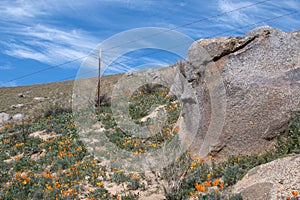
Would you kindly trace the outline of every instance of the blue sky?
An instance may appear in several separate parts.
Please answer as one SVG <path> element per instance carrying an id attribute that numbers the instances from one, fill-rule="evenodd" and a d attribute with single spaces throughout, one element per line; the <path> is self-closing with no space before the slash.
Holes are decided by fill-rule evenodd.
<path id="1" fill-rule="evenodd" d="M 99 44 L 118 33 L 136 28 L 153 27 L 173 29 L 195 40 L 203 38 L 243 35 L 251 29 L 258 26 L 267 25 L 286 31 L 300 30 L 300 14 L 298 13 L 248 27 L 244 26 L 296 11 L 300 11 L 300 0 L 272 0 L 233 12 L 204 20 L 200 20 L 249 5 L 262 0 L 157 0 L 89 0 L 85 1 L 73 0 L 0 0 L 0 86 L 18 86 L 74 79 L 84 59 L 46 70 L 49 67 L 87 56 L 92 50 L 96 49 Z M 166 66 L 174 63 L 179 59 L 183 59 L 169 52 L 148 48 L 128 53 L 109 66 L 105 74 L 116 73 L 138 69 L 138 65 L 145 67 L 149 63 L 155 63 L 159 66 Z M 19 78 L 30 73 L 34 74 Z"/>

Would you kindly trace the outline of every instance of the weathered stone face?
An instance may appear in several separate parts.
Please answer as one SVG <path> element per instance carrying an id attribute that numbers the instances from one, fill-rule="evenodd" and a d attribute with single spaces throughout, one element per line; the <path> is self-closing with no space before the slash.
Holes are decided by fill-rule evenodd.
<path id="1" fill-rule="evenodd" d="M 264 200 L 275 199 L 277 195 L 280 195 L 280 190 L 284 190 L 281 192 L 284 197 L 289 194 L 292 189 L 296 189 L 300 188 L 300 176 L 296 176 L 300 173 L 300 155 L 296 155 L 290 157 L 282 158 L 263 165 L 258 166 L 252 169 L 245 175 L 243 179 L 238 182 L 234 187 L 233 193 L 241 193 L 244 200 L 256 199 L 260 199 Z"/>
<path id="2" fill-rule="evenodd" d="M 210 153 L 214 153 L 219 152 L 218 155 L 226 156 L 236 154 L 249 154 L 255 152 L 261 152 L 274 144 L 273 139 L 282 126 L 286 124 L 290 117 L 290 111 L 298 110 L 300 107 L 300 38 L 294 33 L 286 33 L 270 27 L 261 27 L 251 31 L 244 37 L 229 37 L 223 38 L 205 39 L 194 42 L 189 50 L 189 57 L 184 69 L 184 75 L 187 80 L 196 89 L 200 110 L 200 119 L 192 119 L 199 121 L 199 128 L 197 137 L 192 148 L 195 152 L 200 151 L 201 146 L 206 137 L 211 137 L 213 142 L 206 147 Z M 224 119 L 224 125 L 220 131 L 219 135 L 210 131 L 210 125 L 223 123 L 222 116 Z M 217 95 L 220 104 L 218 109 L 213 107 L 218 107 L 218 103 L 214 102 Z M 219 109 L 225 109 L 223 113 L 215 114 Z M 213 81 L 217 77 L 221 77 L 221 80 Z M 219 92 L 223 86 L 225 93 Z M 218 123 L 213 122 L 218 119 Z"/>

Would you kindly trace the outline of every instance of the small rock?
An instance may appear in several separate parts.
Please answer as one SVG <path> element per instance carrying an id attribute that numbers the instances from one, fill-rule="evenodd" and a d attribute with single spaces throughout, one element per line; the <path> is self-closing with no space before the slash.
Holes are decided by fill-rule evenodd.
<path id="1" fill-rule="evenodd" d="M 24 117 L 24 115 L 19 113 L 19 114 L 14 115 L 12 118 L 14 121 L 19 121 L 23 119 Z"/>
<path id="2" fill-rule="evenodd" d="M 30 134 L 29 137 L 32 137 L 39 138 L 45 141 L 52 138 L 59 137 L 62 135 L 60 134 L 48 133 L 44 130 L 42 131 L 38 131 Z"/>
<path id="3" fill-rule="evenodd" d="M 10 107 L 12 108 L 20 108 L 24 106 L 24 104 L 15 104 Z"/>
<path id="4" fill-rule="evenodd" d="M 17 155 L 12 157 L 12 158 L 4 160 L 3 162 L 6 163 L 11 163 L 11 162 L 19 160 L 21 158 L 23 158 L 24 153 L 20 154 Z"/>
<path id="5" fill-rule="evenodd" d="M 23 93 L 19 93 L 18 96 L 20 98 L 24 98 L 25 97 Z"/>
<path id="6" fill-rule="evenodd" d="M 9 120 L 11 119 L 11 115 L 3 112 L 1 113 L 0 114 L 0 124 L 4 123 Z"/>
<path id="7" fill-rule="evenodd" d="M 44 101 L 46 99 L 43 97 L 35 97 L 34 96 L 33 101 L 40 102 Z"/>
<path id="8" fill-rule="evenodd" d="M 144 122 L 145 122 L 149 119 L 153 119 L 157 117 L 158 116 L 161 109 L 164 109 L 165 106 L 163 105 L 159 105 L 161 106 L 156 107 L 150 114 L 144 117 L 139 121 Z"/>

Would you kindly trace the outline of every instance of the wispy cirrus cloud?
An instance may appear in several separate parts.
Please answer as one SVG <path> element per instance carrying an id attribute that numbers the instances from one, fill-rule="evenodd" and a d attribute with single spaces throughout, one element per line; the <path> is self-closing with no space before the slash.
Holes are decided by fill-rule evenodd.
<path id="1" fill-rule="evenodd" d="M 287 31 L 299 29 L 300 25 L 300 14 L 292 15 L 252 26 L 247 25 L 284 14 L 300 8 L 300 0 L 287 0 L 283 1 L 273 0 L 231 12 L 232 11 L 261 1 L 263 0 L 213 0 L 209 1 L 189 0 L 166 1 L 148 0 L 141 1 L 119 0 L 93 0 L 87 1 L 53 0 L 49 1 L 43 0 L 36 1 L 20 0 L 0 0 L 0 66 L 11 66 L 16 70 L 14 75 L 21 76 L 26 72 L 37 71 L 42 68 L 63 63 L 75 59 L 86 56 L 92 49 L 96 49 L 100 42 L 118 33 L 136 28 L 151 27 L 165 28 L 178 31 L 196 40 L 203 38 L 238 35 L 243 35 L 255 26 L 268 25 Z M 174 60 L 163 60 L 169 56 L 157 53 L 161 56 L 141 58 L 141 54 L 127 55 L 118 60 L 121 64 L 116 63 L 109 69 L 114 73 L 134 70 L 138 66 L 142 66 L 146 63 L 157 62 L 163 65 L 173 64 Z M 40 82 L 47 81 L 67 72 L 74 74 L 81 63 L 76 61 L 74 64 L 61 66 L 58 70 L 48 71 L 44 76 L 34 77 Z M 92 68 L 97 65 L 97 59 L 90 59 L 89 66 Z M 180 41 L 170 42 L 171 46 L 181 45 Z M 0 79 L 5 80 L 8 76 L 0 73 Z M 131 56 L 132 60 L 128 62 L 126 58 Z M 129 40 L 120 41 L 121 45 Z M 28 83 L 33 79 L 29 76 Z M 138 39 L 134 36 L 132 40 Z"/>
<path id="2" fill-rule="evenodd" d="M 299 18 L 299 13 L 294 15 L 288 15 L 278 19 L 268 20 L 286 14 L 290 13 L 297 10 L 297 8 L 300 8 L 300 1 L 296 0 L 278 1 L 271 0 L 262 2 L 263 1 L 257 1 L 255 6 L 249 6 L 256 2 L 251 1 L 225 0 L 218 0 L 218 10 L 221 12 L 229 12 L 229 13 L 217 19 L 216 27 L 223 30 L 228 30 L 237 28 L 245 26 L 248 30 L 253 28 L 256 26 L 268 25 L 276 28 L 283 29 L 289 29 L 299 27 L 300 23 Z M 237 29 L 236 32 L 239 33 L 239 32 L 244 33 L 243 29 Z M 239 10 L 232 12 L 231 11 L 237 9 Z M 254 25 L 247 27 L 247 25 L 251 25 L 252 24 Z M 244 8 L 240 10 L 239 8 Z"/>
<path id="3" fill-rule="evenodd" d="M 251 5 L 251 2 L 244 2 L 246 1 L 240 2 L 233 2 L 229 0 L 219 0 L 218 6 L 219 10 L 223 13 L 228 12 L 228 14 L 224 15 L 225 17 L 220 18 L 222 19 L 228 23 L 228 22 L 242 24 L 249 23 L 250 20 L 248 16 L 245 11 L 246 10 L 240 10 L 232 12 L 232 10 L 234 10 L 242 7 L 246 7 L 247 5 Z"/>
<path id="4" fill-rule="evenodd" d="M 8 65 L 2 65 L 1 67 L 0 65 L 0 70 L 4 70 L 2 71 L 7 70 L 11 70 L 14 68 L 12 66 Z"/>
<path id="5" fill-rule="evenodd" d="M 40 61 L 41 62 L 48 62 L 49 58 L 48 60 L 47 56 L 41 53 L 36 51 L 33 49 L 27 47 L 23 45 L 21 45 L 14 43 L 6 43 L 5 41 L 7 48 L 8 46 L 7 50 L 5 50 L 2 52 L 10 56 L 21 58 L 31 59 Z"/>
<path id="6" fill-rule="evenodd" d="M 0 4 L 0 12 L 1 16 L 7 20 L 11 20 L 10 21 L 17 19 L 21 19 L 25 20 L 27 18 L 32 18 L 38 15 L 41 15 L 45 13 L 38 7 L 35 4 L 28 2 L 20 0 L 18 1 L 12 1 L 2 0 Z"/>
<path id="7" fill-rule="evenodd" d="M 8 55 L 24 59 L 32 59 L 41 62 L 51 64 L 56 64 L 68 61 L 69 60 L 86 56 L 91 49 L 95 47 L 100 40 L 98 40 L 87 33 L 83 31 L 74 29 L 72 30 L 64 30 L 47 26 L 39 24 L 34 26 L 28 27 L 24 27 L 14 28 L 13 35 L 23 39 L 21 40 L 14 40 L 7 42 L 0 42 L 6 49 L 1 51 Z"/>
<path id="8" fill-rule="evenodd" d="M 4 40 L 0 41 L 1 53 L 15 58 L 24 59 L 29 59 L 48 64 L 53 65 L 86 56 L 91 49 L 95 47 L 102 39 L 91 36 L 87 31 L 76 28 L 50 25 L 55 12 L 64 10 L 66 5 L 58 1 L 56 3 L 52 2 L 45 4 L 46 2 L 41 1 L 34 3 L 22 0 L 12 1 L 4 0 L 0 2 L 0 15 L 2 16 L 2 20 L 0 20 L 0 36 Z M 44 19 L 42 24 L 40 19 Z"/>

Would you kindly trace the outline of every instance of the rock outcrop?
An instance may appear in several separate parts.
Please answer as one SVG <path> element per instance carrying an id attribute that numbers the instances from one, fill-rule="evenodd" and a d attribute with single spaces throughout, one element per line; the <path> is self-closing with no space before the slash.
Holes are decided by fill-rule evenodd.
<path id="1" fill-rule="evenodd" d="M 300 155 L 297 155 L 276 160 L 271 162 L 254 168 L 247 173 L 244 178 L 235 185 L 233 191 L 236 193 L 241 193 L 244 200 L 250 200 L 254 199 L 259 200 L 264 200 L 277 199 L 277 196 L 281 198 L 287 196 L 294 196 L 291 194 L 291 190 L 299 190 L 300 186 Z"/>
<path id="2" fill-rule="evenodd" d="M 3 112 L 1 113 L 0 114 L 0 125 L 6 122 L 12 118 L 13 117 L 9 114 Z"/>
<path id="3" fill-rule="evenodd" d="M 188 60 L 181 72 L 196 91 L 197 95 L 201 119 L 189 119 L 199 121 L 199 126 L 192 150 L 201 155 L 210 153 L 225 157 L 236 154 L 248 154 L 263 151 L 274 145 L 274 137 L 288 121 L 290 117 L 290 111 L 299 110 L 300 92 L 300 39 L 296 33 L 288 33 L 266 26 L 252 30 L 245 37 L 228 37 L 209 39 L 204 39 L 194 42 L 189 49 Z M 183 103 L 189 106 L 185 99 L 182 99 Z"/>

